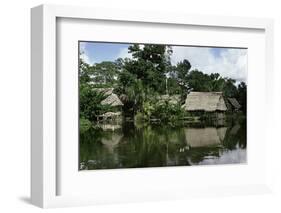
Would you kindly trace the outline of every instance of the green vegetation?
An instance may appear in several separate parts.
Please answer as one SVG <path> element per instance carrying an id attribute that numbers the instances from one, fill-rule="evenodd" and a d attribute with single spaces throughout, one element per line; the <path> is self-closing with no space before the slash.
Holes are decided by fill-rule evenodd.
<path id="1" fill-rule="evenodd" d="M 86 63 L 81 58 L 79 65 L 79 98 L 80 118 L 79 147 L 80 169 L 103 169 L 170 166 L 180 166 L 202 164 L 242 163 L 246 161 L 246 95 L 247 87 L 244 82 L 237 84 L 234 79 L 224 77 L 217 73 L 205 74 L 202 70 L 193 69 L 187 58 L 175 64 L 171 64 L 172 47 L 165 45 L 154 45 L 148 44 L 144 45 L 132 44 L 127 50 L 132 54 L 132 58 L 120 58 L 115 61 L 105 61 L 91 65 Z M 225 109 L 209 110 L 197 108 L 197 111 L 186 109 L 184 104 L 187 96 L 191 91 L 204 92 L 222 92 L 225 100 L 234 100 L 229 98 L 234 98 L 239 102 L 238 107 L 234 103 L 225 117 Z M 205 105 L 211 106 L 210 101 L 206 99 Z M 218 119 L 218 114 L 222 115 L 223 119 Z M 233 156 L 239 156 L 236 160 Z M 201 106 L 205 104 L 197 104 Z"/>
<path id="2" fill-rule="evenodd" d="M 101 92 L 97 92 L 94 88 L 114 88 L 114 92 L 123 101 L 122 111 L 125 117 L 129 117 L 133 120 L 143 120 L 149 122 L 159 121 L 167 123 L 172 123 L 182 118 L 187 114 L 181 107 L 189 91 L 209 92 L 216 91 L 222 91 L 226 98 L 231 97 L 236 98 L 242 107 L 242 111 L 246 114 L 246 84 L 242 81 L 237 87 L 234 79 L 221 77 L 219 73 L 206 74 L 198 70 L 192 70 L 192 66 L 187 58 L 175 65 L 171 64 L 172 47 L 165 45 L 157 45 L 147 44 L 143 45 L 133 44 L 128 49 L 132 55 L 132 59 L 126 58 L 120 58 L 113 62 L 106 61 L 92 65 L 87 64 L 81 58 L 79 63 L 80 91 L 80 118 L 88 120 L 92 122 L 96 120 L 97 116 L 113 110 L 112 106 L 108 105 L 102 105 L 101 103 L 107 96 Z M 178 102 L 172 104 L 168 101 L 160 99 L 164 95 L 173 96 L 177 94 L 180 98 Z"/>
<path id="3" fill-rule="evenodd" d="M 84 118 L 80 118 L 80 122 L 79 126 L 80 124 L 80 129 L 81 133 L 83 133 L 90 129 L 92 125 L 90 121 L 89 120 Z"/>
<path id="4" fill-rule="evenodd" d="M 109 105 L 102 105 L 101 103 L 107 96 L 105 93 L 94 90 L 94 86 L 89 84 L 80 84 L 80 95 L 79 99 L 80 103 L 79 102 L 80 112 L 80 118 L 82 118 L 87 119 L 91 121 L 95 121 L 97 116 L 111 110 L 112 107 Z"/>

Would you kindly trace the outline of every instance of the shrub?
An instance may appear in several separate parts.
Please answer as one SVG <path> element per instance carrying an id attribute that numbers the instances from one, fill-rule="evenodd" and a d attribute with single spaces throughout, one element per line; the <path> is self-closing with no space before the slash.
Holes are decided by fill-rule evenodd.
<path id="1" fill-rule="evenodd" d="M 179 104 L 172 104 L 167 101 L 164 101 L 166 102 L 160 104 L 156 104 L 155 111 L 154 110 L 153 116 L 157 117 L 158 118 L 163 122 L 171 122 L 179 120 L 184 116 L 184 111 Z"/>
<path id="2" fill-rule="evenodd" d="M 79 97 L 80 103 L 79 102 L 80 112 L 80 118 L 84 118 L 89 120 L 92 121 L 96 120 L 96 116 L 112 110 L 112 107 L 109 105 L 102 105 L 101 102 L 108 96 L 101 92 L 94 90 L 93 86 L 92 86 L 88 84 L 80 84 L 80 93 Z"/>
<path id="3" fill-rule="evenodd" d="M 87 130 L 91 128 L 92 124 L 89 120 L 84 118 L 80 118 L 80 132 L 82 132 L 82 133 L 87 131 Z"/>

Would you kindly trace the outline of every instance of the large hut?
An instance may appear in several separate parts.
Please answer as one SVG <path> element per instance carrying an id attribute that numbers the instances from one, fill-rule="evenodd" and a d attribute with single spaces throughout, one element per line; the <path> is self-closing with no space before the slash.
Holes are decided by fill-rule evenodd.
<path id="1" fill-rule="evenodd" d="M 222 92 L 190 92 L 187 96 L 184 104 L 182 107 L 187 111 L 193 113 L 201 112 L 206 113 L 213 113 L 219 117 L 219 118 L 222 117 L 227 110 L 227 108 Z"/>

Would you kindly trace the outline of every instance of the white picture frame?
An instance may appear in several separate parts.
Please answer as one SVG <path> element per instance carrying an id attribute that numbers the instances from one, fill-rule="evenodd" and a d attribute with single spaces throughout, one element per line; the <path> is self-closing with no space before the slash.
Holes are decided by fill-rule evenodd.
<path id="1" fill-rule="evenodd" d="M 273 21 L 269 19 L 205 16 L 199 15 L 155 13 L 146 11 L 132 11 L 66 6 L 42 5 L 31 9 L 31 58 L 32 56 L 31 71 L 32 75 L 31 80 L 32 83 L 31 94 L 32 101 L 31 108 L 31 199 L 32 203 L 43 208 L 54 207 L 97 204 L 102 203 L 109 203 L 150 200 L 156 200 L 175 199 L 202 196 L 245 194 L 269 192 L 271 182 L 270 161 L 265 160 L 265 164 L 261 171 L 265 173 L 266 178 L 253 184 L 249 184 L 248 182 L 230 185 L 222 185 L 218 187 L 201 187 L 199 182 L 193 184 L 194 188 L 186 190 L 185 186 L 179 188 L 172 185 L 168 187 L 161 183 L 164 189 L 160 190 L 154 189 L 150 192 L 139 194 L 138 189 L 129 191 L 124 191 L 122 197 L 117 193 L 110 195 L 103 194 L 100 198 L 98 196 L 84 195 L 58 195 L 58 176 L 60 167 L 57 166 L 59 157 L 57 142 L 57 90 L 58 84 L 56 71 L 57 69 L 57 22 L 58 18 L 109 21 L 129 22 L 140 23 L 152 23 L 155 25 L 164 25 L 168 27 L 177 26 L 197 26 L 209 28 L 226 28 L 231 31 L 233 29 L 248 29 L 259 30 L 264 33 L 265 50 L 264 67 L 261 73 L 265 74 L 265 86 L 262 90 L 266 103 L 267 107 L 272 109 L 273 101 L 270 92 L 273 87 L 272 83 L 273 75 Z M 267 114 L 264 114 L 264 122 L 267 123 L 266 129 L 270 129 L 270 109 Z M 270 150 L 270 144 L 268 140 L 267 130 L 262 133 L 266 142 L 265 146 Z M 172 168 L 169 172 L 178 171 L 180 175 L 185 168 Z M 154 169 L 149 169 L 150 173 L 145 172 L 144 170 L 140 171 L 143 175 L 152 175 Z M 132 173 L 123 169 L 122 173 L 123 177 Z M 263 158 L 269 158 L 269 153 L 265 151 Z"/>

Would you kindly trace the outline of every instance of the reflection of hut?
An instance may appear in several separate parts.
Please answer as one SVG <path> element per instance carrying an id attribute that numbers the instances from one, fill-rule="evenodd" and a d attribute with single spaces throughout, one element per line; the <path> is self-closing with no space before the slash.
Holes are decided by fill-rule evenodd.
<path id="1" fill-rule="evenodd" d="M 186 111 L 193 112 L 207 112 L 211 113 L 215 112 L 219 116 L 224 114 L 221 114 L 227 111 L 227 107 L 225 102 L 223 96 L 222 92 L 190 92 L 187 96 L 184 105 L 182 106 Z"/>
<path id="2" fill-rule="evenodd" d="M 228 103 L 229 110 L 234 111 L 239 111 L 241 107 L 241 106 L 238 101 L 234 98 L 229 98 L 227 99 L 229 104 Z"/>
<path id="3" fill-rule="evenodd" d="M 220 128 L 216 128 L 217 132 L 221 142 L 224 140 L 226 134 L 227 128 L 228 127 L 222 127 Z"/>
<path id="4" fill-rule="evenodd" d="M 121 125 L 117 123 L 100 123 L 96 126 L 102 128 L 102 130 L 106 130 L 104 131 L 108 130 L 113 131 L 121 129 Z"/>
<path id="5" fill-rule="evenodd" d="M 218 128 L 213 128 L 211 127 L 207 128 L 186 128 L 185 131 L 186 143 L 192 147 L 201 147 L 213 145 L 219 145 L 224 139 L 226 132 L 227 128 L 226 127 Z"/>
<path id="6" fill-rule="evenodd" d="M 104 137 L 103 137 L 101 141 L 103 145 L 107 148 L 109 152 L 113 153 L 114 148 L 117 147 L 121 140 L 123 136 L 121 135 L 123 134 L 119 134 L 113 133 L 112 132 L 111 137 L 108 138 Z"/>

